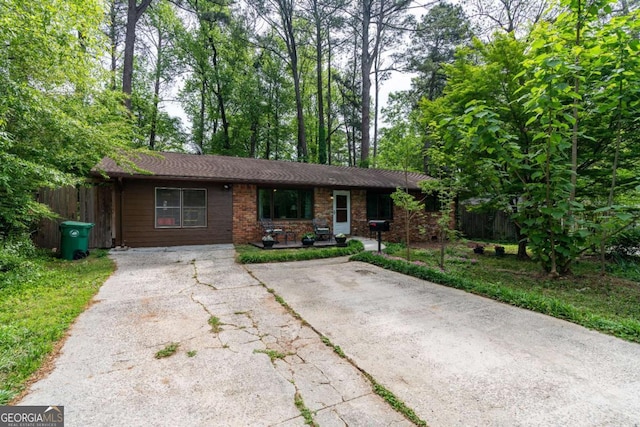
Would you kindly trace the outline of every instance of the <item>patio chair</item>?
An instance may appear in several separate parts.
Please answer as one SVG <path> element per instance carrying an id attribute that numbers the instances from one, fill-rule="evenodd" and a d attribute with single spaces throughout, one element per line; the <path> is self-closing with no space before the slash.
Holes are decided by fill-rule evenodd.
<path id="1" fill-rule="evenodd" d="M 278 241 L 278 236 L 285 233 L 283 227 L 274 224 L 271 219 L 261 219 L 260 224 L 264 235 L 271 235 L 277 243 Z"/>
<path id="2" fill-rule="evenodd" d="M 316 235 L 316 240 L 331 240 L 332 234 L 328 224 L 327 220 L 323 218 L 314 218 L 312 222 L 313 224 L 314 232 Z"/>

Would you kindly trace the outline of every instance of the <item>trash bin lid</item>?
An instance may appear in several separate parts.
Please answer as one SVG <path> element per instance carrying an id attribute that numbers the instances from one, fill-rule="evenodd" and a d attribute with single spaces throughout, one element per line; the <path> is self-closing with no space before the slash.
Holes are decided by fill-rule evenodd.
<path id="1" fill-rule="evenodd" d="M 92 228 L 94 227 L 94 223 L 89 223 L 74 221 L 65 221 L 60 224 L 60 228 Z"/>

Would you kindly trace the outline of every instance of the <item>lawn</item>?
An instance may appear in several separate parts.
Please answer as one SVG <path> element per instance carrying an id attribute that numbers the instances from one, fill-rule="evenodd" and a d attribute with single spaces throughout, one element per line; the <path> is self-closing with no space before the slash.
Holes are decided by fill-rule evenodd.
<path id="1" fill-rule="evenodd" d="M 406 249 L 398 244 L 388 246 L 384 257 L 368 254 L 357 255 L 353 258 L 435 282 L 459 288 L 508 303 L 558 317 L 632 341 L 640 342 L 640 265 L 639 261 L 611 262 L 607 263 L 607 274 L 602 276 L 597 258 L 584 257 L 575 264 L 571 275 L 557 279 L 550 279 L 541 270 L 540 265 L 528 260 L 516 259 L 517 245 L 503 245 L 507 253 L 502 257 L 496 256 L 492 245 L 488 245 L 484 254 L 475 254 L 469 245 L 463 244 L 450 245 L 446 251 L 444 271 L 439 268 L 439 252 L 437 248 L 411 249 L 411 264 L 405 261 Z"/>
<path id="2" fill-rule="evenodd" d="M 298 261 L 336 257 L 352 255 L 364 250 L 364 245 L 360 241 L 352 239 L 348 243 L 346 247 L 316 247 L 289 249 L 264 249 L 250 245 L 236 245 L 237 262 L 244 264 L 277 262 Z"/>
<path id="3" fill-rule="evenodd" d="M 8 403 L 23 391 L 30 376 L 38 370 L 49 354 L 63 337 L 71 324 L 86 307 L 99 288 L 114 270 L 114 264 L 106 255 L 106 251 L 97 251 L 86 259 L 72 262 L 56 259 L 48 254 L 42 253 L 7 270 L 0 269 L 0 405 Z"/>

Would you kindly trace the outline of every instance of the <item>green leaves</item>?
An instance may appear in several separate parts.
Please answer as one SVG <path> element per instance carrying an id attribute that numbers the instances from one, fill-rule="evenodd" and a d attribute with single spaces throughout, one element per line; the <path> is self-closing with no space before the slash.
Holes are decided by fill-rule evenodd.
<path id="1" fill-rule="evenodd" d="M 74 184 L 78 176 L 83 176 L 104 156 L 110 154 L 117 155 L 131 141 L 131 129 L 128 117 L 123 114 L 119 98 L 103 88 L 101 59 L 103 37 L 100 27 L 103 18 L 101 4 L 93 0 L 59 0 L 31 3 L 14 0 L 3 0 L 0 18 L 0 45 L 4 49 L 0 56 L 0 159 L 0 235 L 18 233 L 30 227 L 40 218 L 49 214 L 48 209 L 35 201 L 34 196 L 40 187 Z"/>

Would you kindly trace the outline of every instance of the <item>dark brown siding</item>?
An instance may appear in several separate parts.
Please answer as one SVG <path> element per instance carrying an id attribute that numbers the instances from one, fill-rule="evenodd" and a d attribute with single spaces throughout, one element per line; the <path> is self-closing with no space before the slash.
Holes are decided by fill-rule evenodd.
<path id="1" fill-rule="evenodd" d="M 125 180 L 122 187 L 122 243 L 127 246 L 134 247 L 146 247 L 192 245 L 227 243 L 232 243 L 232 192 L 224 188 L 222 183 L 193 182 L 189 181 L 131 180 Z M 155 227 L 155 187 L 192 188 L 203 188 L 207 190 L 207 228 L 159 229 Z"/>

